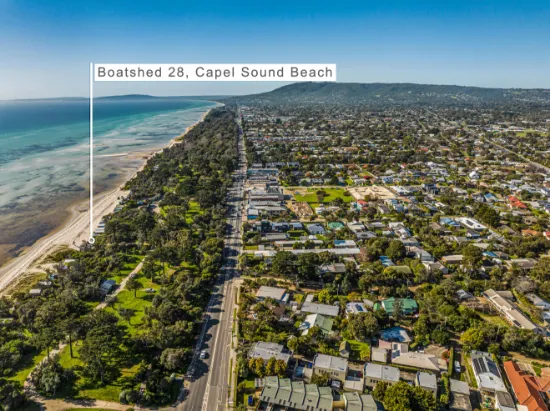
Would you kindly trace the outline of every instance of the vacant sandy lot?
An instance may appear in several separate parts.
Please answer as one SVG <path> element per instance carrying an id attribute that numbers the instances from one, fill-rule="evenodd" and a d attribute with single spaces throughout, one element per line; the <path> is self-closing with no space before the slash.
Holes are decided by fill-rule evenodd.
<path id="1" fill-rule="evenodd" d="M 387 188 L 382 186 L 360 186 L 358 187 L 352 187 L 348 188 L 348 190 L 356 200 L 360 200 L 364 199 L 367 195 L 375 199 L 379 200 L 394 199 L 398 197 Z"/>

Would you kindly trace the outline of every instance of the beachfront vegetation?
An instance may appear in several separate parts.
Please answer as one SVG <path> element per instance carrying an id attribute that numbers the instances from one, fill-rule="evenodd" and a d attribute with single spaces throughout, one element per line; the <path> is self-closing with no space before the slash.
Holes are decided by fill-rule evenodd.
<path id="1" fill-rule="evenodd" d="M 170 377 L 172 373 L 183 373 L 189 361 L 195 338 L 201 327 L 203 309 L 210 297 L 211 285 L 222 263 L 222 258 L 226 191 L 231 183 L 230 175 L 237 165 L 237 126 L 234 121 L 234 113 L 224 107 L 213 111 L 186 135 L 183 142 L 166 149 L 149 160 L 145 168 L 126 184 L 130 194 L 119 211 L 106 217 L 105 234 L 98 237 L 97 242 L 63 256 L 72 261 L 57 261 L 38 295 L 20 292 L 0 301 L 0 378 L 0 408 L 13 409 L 23 404 L 22 383 L 27 376 L 39 392 L 53 397 L 92 398 L 144 404 L 165 404 L 174 400 L 182 381 Z M 118 285 L 106 291 L 104 281 L 111 279 Z M 60 347 L 60 354 L 50 353 Z"/>

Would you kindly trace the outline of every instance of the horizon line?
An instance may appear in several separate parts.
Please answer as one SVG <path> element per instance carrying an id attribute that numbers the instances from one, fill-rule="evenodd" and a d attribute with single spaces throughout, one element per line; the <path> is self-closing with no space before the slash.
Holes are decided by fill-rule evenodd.
<path id="1" fill-rule="evenodd" d="M 475 86 L 452 84 L 436 84 L 405 82 L 352 82 L 323 82 L 306 81 L 290 83 L 264 92 L 246 94 L 223 94 L 187 95 L 161 95 L 139 94 L 128 94 L 95 96 L 94 99 L 133 97 L 170 98 L 191 98 L 195 97 L 206 98 L 210 97 L 215 98 L 225 98 L 243 96 L 250 96 L 267 93 L 291 85 L 307 83 L 330 84 L 374 84 L 389 85 L 393 84 L 408 85 L 435 86 L 443 86 L 469 88 L 501 90 L 531 90 L 550 91 L 550 87 L 537 87 L 533 88 L 517 87 L 497 87 Z M 31 101 L 54 100 L 89 100 L 89 97 L 75 96 L 59 96 L 57 97 L 43 97 L 12 99 L 0 99 L 0 102 L 18 102 Z"/>

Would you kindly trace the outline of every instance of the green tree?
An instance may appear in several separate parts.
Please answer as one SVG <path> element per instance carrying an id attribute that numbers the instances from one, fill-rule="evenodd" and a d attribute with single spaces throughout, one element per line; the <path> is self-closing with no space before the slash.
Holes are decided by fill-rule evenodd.
<path id="1" fill-rule="evenodd" d="M 189 349 L 185 348 L 166 348 L 162 353 L 160 359 L 161 364 L 169 371 L 182 371 L 186 363 L 186 360 L 189 356 Z"/>
<path id="2" fill-rule="evenodd" d="M 287 363 L 283 360 L 277 360 L 275 366 L 275 374 L 279 376 L 279 377 L 283 377 L 285 374 L 287 367 Z"/>
<path id="3" fill-rule="evenodd" d="M 126 289 L 130 291 L 133 291 L 134 297 L 135 299 L 137 296 L 137 292 L 141 287 L 142 286 L 138 279 L 136 277 L 132 277 L 128 279 L 126 283 Z"/>
<path id="4" fill-rule="evenodd" d="M 288 339 L 287 344 L 288 348 L 293 352 L 297 352 L 299 347 L 299 340 L 297 337 L 293 336 Z"/>
<path id="5" fill-rule="evenodd" d="M 131 320 L 131 319 L 135 312 L 133 309 L 125 308 L 120 308 L 118 311 L 119 314 L 121 318 L 128 322 L 129 325 Z"/>
<path id="6" fill-rule="evenodd" d="M 102 384 L 106 382 L 106 377 L 111 368 L 115 366 L 121 359 L 121 341 L 123 335 L 119 327 L 112 323 L 101 326 L 99 325 L 93 328 L 90 328 L 85 338 L 79 351 L 81 361 L 84 363 L 84 374 L 93 380 L 100 380 Z"/>
<path id="7" fill-rule="evenodd" d="M 59 355 L 55 355 L 47 361 L 43 361 L 34 368 L 31 374 L 31 380 L 34 386 L 43 394 L 55 396 L 56 392 L 68 379 L 64 369 L 59 363 Z"/>
<path id="8" fill-rule="evenodd" d="M 147 255 L 144 259 L 143 261 L 142 270 L 141 270 L 144 276 L 154 282 L 155 277 L 158 270 L 158 266 L 156 264 L 154 259 L 151 255 Z"/>
<path id="9" fill-rule="evenodd" d="M 328 383 L 329 378 L 328 374 L 324 373 L 320 372 L 322 373 L 316 373 L 312 376 L 311 381 L 312 384 L 315 384 L 319 386 L 326 386 Z"/>
<path id="10" fill-rule="evenodd" d="M 404 245 L 402 241 L 396 240 L 392 240 L 389 245 L 385 252 L 387 256 L 391 259 L 395 261 L 401 260 L 405 257 L 406 253 L 406 250 Z"/>
<path id="11" fill-rule="evenodd" d="M 317 296 L 318 302 L 326 304 L 330 304 L 335 300 L 336 296 L 333 295 L 330 291 L 331 290 L 324 288 L 326 289 L 321 290 Z"/>
<path id="12" fill-rule="evenodd" d="M 272 262 L 272 269 L 274 273 L 283 276 L 290 276 L 294 269 L 294 265 L 295 257 L 291 252 L 287 251 L 280 251 L 273 257 Z"/>
<path id="13" fill-rule="evenodd" d="M 481 263 L 483 257 L 481 249 L 471 244 L 466 245 L 462 251 L 463 259 L 462 263 L 464 267 L 469 270 L 473 270 L 477 268 Z"/>
<path id="14" fill-rule="evenodd" d="M 276 364 L 276 359 L 273 357 L 271 357 L 267 362 L 265 365 L 265 375 L 268 376 L 272 376 L 276 374 L 275 370 Z"/>
<path id="15" fill-rule="evenodd" d="M 378 382 L 375 387 L 372 394 L 374 399 L 377 401 L 382 402 L 384 401 L 385 394 L 389 384 L 385 382 Z"/>
<path id="16" fill-rule="evenodd" d="M 255 358 L 254 363 L 254 373 L 260 377 L 264 377 L 265 375 L 265 364 L 263 359 L 261 358 Z"/>

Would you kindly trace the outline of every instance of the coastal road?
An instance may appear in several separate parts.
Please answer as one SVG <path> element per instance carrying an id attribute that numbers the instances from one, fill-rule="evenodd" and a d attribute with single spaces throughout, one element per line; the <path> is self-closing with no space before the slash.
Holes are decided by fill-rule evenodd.
<path id="1" fill-rule="evenodd" d="M 238 257 L 242 249 L 241 232 L 243 217 L 242 212 L 244 185 L 246 177 L 247 162 L 242 132 L 239 128 L 239 168 L 233 175 L 234 183 L 228 194 L 228 230 L 225 237 L 224 260 L 224 265 L 215 285 L 211 299 L 207 307 L 206 314 L 207 320 L 198 341 L 193 360 L 188 371 L 187 395 L 183 402 L 178 406 L 178 410 L 193 411 L 215 411 L 227 409 L 230 388 L 229 384 L 231 368 L 231 352 L 233 309 L 235 300 L 234 279 L 239 276 L 238 265 Z M 205 353 L 201 359 L 201 352 Z"/>

